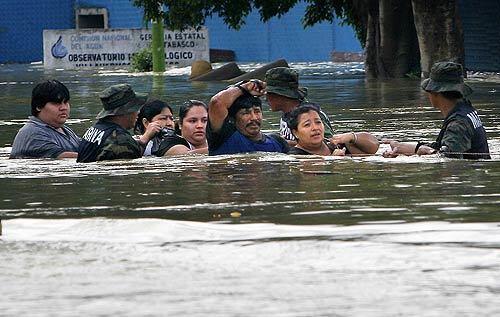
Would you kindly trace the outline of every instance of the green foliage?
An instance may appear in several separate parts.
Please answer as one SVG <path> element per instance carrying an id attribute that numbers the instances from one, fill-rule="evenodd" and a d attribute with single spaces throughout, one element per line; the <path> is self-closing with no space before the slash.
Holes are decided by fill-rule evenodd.
<path id="1" fill-rule="evenodd" d="M 151 47 L 148 47 L 141 50 L 132 56 L 131 61 L 131 67 L 133 71 L 140 72 L 145 72 L 152 71 L 153 67 L 153 63 L 152 52 Z"/>
<path id="2" fill-rule="evenodd" d="M 274 17 L 281 17 L 297 4 L 300 0 L 132 0 L 135 6 L 143 8 L 145 21 L 163 19 L 168 28 L 181 30 L 191 27 L 199 27 L 203 25 L 207 17 L 211 17 L 215 14 L 222 18 L 225 24 L 234 29 L 238 29 L 245 24 L 245 19 L 254 8 L 258 11 L 264 23 Z M 302 0 L 307 3 L 306 11 L 302 20 L 304 27 L 312 26 L 317 23 L 327 21 L 332 23 L 336 16 L 345 24 L 353 26 L 360 41 L 363 45 L 366 37 L 367 15 L 367 8 L 369 0 Z"/>
<path id="3" fill-rule="evenodd" d="M 145 22 L 146 25 L 152 20 L 162 19 L 165 20 L 166 16 L 162 9 L 162 5 L 163 1 L 149 0 L 132 0 L 134 6 L 138 7 L 143 9 L 143 18 Z"/>
<path id="4" fill-rule="evenodd" d="M 366 38 L 367 22 L 367 9 L 369 0 L 335 0 L 331 1 L 325 0 L 306 0 L 307 4 L 306 11 L 302 21 L 305 26 L 312 26 L 317 23 L 325 21 L 332 22 L 336 16 L 340 20 L 342 25 L 348 25 L 353 27 L 356 33 L 356 35 L 362 46 L 364 46 Z"/>

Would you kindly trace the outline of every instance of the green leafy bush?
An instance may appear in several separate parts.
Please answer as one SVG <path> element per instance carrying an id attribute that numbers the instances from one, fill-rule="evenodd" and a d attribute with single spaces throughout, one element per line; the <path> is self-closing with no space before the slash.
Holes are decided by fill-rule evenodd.
<path id="1" fill-rule="evenodd" d="M 152 71 L 153 67 L 153 65 L 152 52 L 151 47 L 147 47 L 134 54 L 131 59 L 131 67 L 133 71 L 140 72 L 145 72 Z"/>

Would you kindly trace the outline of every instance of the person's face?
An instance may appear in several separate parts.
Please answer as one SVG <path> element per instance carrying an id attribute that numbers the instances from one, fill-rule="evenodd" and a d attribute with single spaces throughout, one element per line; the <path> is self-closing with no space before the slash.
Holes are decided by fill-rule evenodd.
<path id="1" fill-rule="evenodd" d="M 174 129 L 175 125 L 173 115 L 169 109 L 165 107 L 160 113 L 156 115 L 149 121 L 145 118 L 143 118 L 143 124 L 146 129 L 149 124 L 151 122 L 156 122 L 163 128 L 167 128 Z"/>
<path id="2" fill-rule="evenodd" d="M 256 106 L 250 108 L 245 108 L 238 110 L 235 116 L 235 125 L 238 131 L 251 139 L 260 137 L 260 131 L 262 123 L 262 111 L 260 107 Z"/>
<path id="3" fill-rule="evenodd" d="M 70 111 L 70 106 L 69 101 L 64 101 L 59 103 L 53 102 L 47 102 L 43 108 L 38 108 L 39 112 L 37 116 L 38 118 L 46 123 L 51 126 L 58 128 L 62 127 L 66 121 L 69 117 Z"/>
<path id="4" fill-rule="evenodd" d="M 430 103 L 431 103 L 431 105 L 435 107 L 437 100 L 436 95 L 438 94 L 431 92 L 426 92 L 427 95 Z"/>
<path id="5" fill-rule="evenodd" d="M 138 111 L 134 111 L 136 112 L 132 112 L 128 114 L 127 113 L 128 118 L 127 123 L 128 124 L 127 127 L 123 127 L 128 130 L 128 129 L 132 129 L 134 127 L 137 120 L 138 115 Z"/>
<path id="6" fill-rule="evenodd" d="M 321 119 L 319 115 L 316 111 L 311 110 L 307 112 L 299 115 L 297 130 L 293 131 L 298 140 L 298 145 L 309 146 L 315 146 L 319 145 L 323 142 L 324 138 L 324 126 Z"/>
<path id="7" fill-rule="evenodd" d="M 194 145 L 200 145 L 205 144 L 206 140 L 206 128 L 208 119 L 208 115 L 206 109 L 202 106 L 192 106 L 188 111 L 186 115 L 183 119 L 180 126 L 181 130 L 181 136 L 187 140 L 190 143 Z"/>
<path id="8" fill-rule="evenodd" d="M 267 93 L 266 95 L 268 103 L 270 107 L 273 112 L 280 111 L 282 110 L 282 105 L 283 97 L 282 97 L 279 95 L 272 93 Z"/>

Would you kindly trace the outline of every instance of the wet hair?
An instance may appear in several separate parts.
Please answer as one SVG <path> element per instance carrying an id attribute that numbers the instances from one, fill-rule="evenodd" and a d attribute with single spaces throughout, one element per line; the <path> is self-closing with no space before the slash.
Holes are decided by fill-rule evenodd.
<path id="1" fill-rule="evenodd" d="M 66 102 L 70 100 L 70 95 L 69 91 L 66 86 L 57 80 L 48 80 L 37 84 L 32 91 L 31 106 L 31 113 L 33 116 L 37 116 L 42 108 L 49 102 L 58 103 Z"/>
<path id="2" fill-rule="evenodd" d="M 189 110 L 195 106 L 200 106 L 204 108 L 208 113 L 208 108 L 206 104 L 204 102 L 197 100 L 189 100 L 179 107 L 179 125 L 182 125 L 182 123 L 184 119 L 189 111 Z"/>
<path id="3" fill-rule="evenodd" d="M 164 108 L 168 108 L 173 115 L 173 110 L 167 103 L 162 101 L 158 99 L 148 99 L 145 104 L 141 107 L 135 124 L 134 131 L 135 133 L 142 134 L 145 132 L 145 128 L 143 124 L 143 120 L 144 118 L 150 122 L 151 122 L 153 118 L 157 115 L 161 113 Z"/>
<path id="4" fill-rule="evenodd" d="M 262 102 L 259 97 L 248 94 L 244 94 L 236 99 L 228 110 L 228 115 L 234 119 L 236 114 L 240 109 L 244 109 L 256 107 L 262 108 Z"/>
<path id="5" fill-rule="evenodd" d="M 290 114 L 289 119 L 287 123 L 291 131 L 296 130 L 297 130 L 299 123 L 299 116 L 310 111 L 314 111 L 318 113 L 319 116 L 319 112 L 318 108 L 312 105 L 303 105 L 294 109 Z"/>
<path id="6" fill-rule="evenodd" d="M 462 99 L 463 97 L 462 93 L 461 93 L 457 91 L 444 91 L 439 93 L 443 95 L 444 98 L 452 100 L 455 99 Z"/>

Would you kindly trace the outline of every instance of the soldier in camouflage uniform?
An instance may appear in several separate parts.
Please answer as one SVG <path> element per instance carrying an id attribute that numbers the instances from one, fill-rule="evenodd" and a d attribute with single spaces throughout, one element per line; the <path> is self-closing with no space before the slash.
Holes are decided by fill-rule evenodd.
<path id="1" fill-rule="evenodd" d="M 286 139 L 290 146 L 295 146 L 297 142 L 288 125 L 292 111 L 300 106 L 308 105 L 315 107 L 318 111 L 321 120 L 324 126 L 324 137 L 331 143 L 335 145 L 345 145 L 351 154 L 373 154 L 378 150 L 379 144 L 378 140 L 372 135 L 366 132 L 351 132 L 339 134 L 334 134 L 334 130 L 328 116 L 323 112 L 318 104 L 313 103 L 306 101 L 307 92 L 307 88 L 303 87 L 299 87 L 299 75 L 296 70 L 285 67 L 278 67 L 270 69 L 266 72 L 265 79 L 267 86 L 267 100 L 272 111 L 282 111 L 283 113 L 280 119 L 280 133 L 283 138 Z"/>
<path id="2" fill-rule="evenodd" d="M 91 162 L 118 159 L 132 159 L 141 157 L 148 142 L 161 128 L 158 124 L 153 123 L 149 124 L 144 134 L 136 141 L 127 130 L 134 127 L 140 107 L 146 102 L 146 97 L 135 94 L 130 85 L 126 84 L 120 84 L 109 87 L 99 94 L 104 109 L 97 116 L 98 121 L 86 131 L 79 146 L 77 162 Z"/>
<path id="3" fill-rule="evenodd" d="M 490 159 L 489 149 L 485 130 L 476 110 L 466 96 L 472 93 L 472 89 L 464 82 L 462 65 L 452 62 L 437 62 L 431 68 L 430 78 L 423 80 L 421 86 L 426 92 L 432 105 L 439 110 L 445 118 L 440 132 L 435 142 L 430 143 L 422 142 L 416 144 L 401 143 L 394 140 L 385 140 L 385 143 L 390 144 L 391 148 L 383 154 L 387 157 L 394 157 L 400 154 L 410 155 L 415 154 L 422 155 L 433 154 L 438 152 L 447 157 L 471 159 Z"/>

